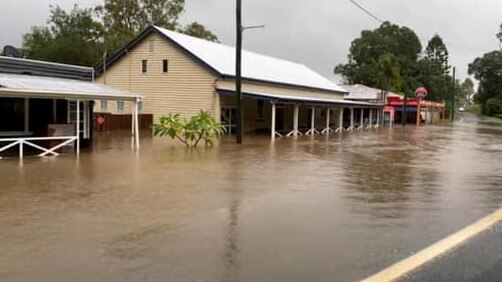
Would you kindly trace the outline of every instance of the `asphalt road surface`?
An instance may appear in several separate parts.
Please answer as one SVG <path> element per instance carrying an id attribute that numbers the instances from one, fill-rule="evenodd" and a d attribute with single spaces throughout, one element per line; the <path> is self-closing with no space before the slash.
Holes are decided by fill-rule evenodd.
<path id="1" fill-rule="evenodd" d="M 500 223 L 493 228 L 472 239 L 455 250 L 432 262 L 403 278 L 402 281 L 410 282 L 411 281 L 481 281 L 485 282 L 496 281 L 502 281 L 502 223 Z"/>

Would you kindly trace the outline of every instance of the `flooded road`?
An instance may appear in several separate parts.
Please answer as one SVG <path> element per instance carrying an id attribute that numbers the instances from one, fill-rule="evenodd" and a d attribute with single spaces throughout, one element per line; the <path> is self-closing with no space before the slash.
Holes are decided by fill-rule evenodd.
<path id="1" fill-rule="evenodd" d="M 467 117 L 453 126 L 410 127 L 321 136 L 279 140 L 272 146 L 267 136 L 247 138 L 244 145 L 236 146 L 229 138 L 216 148 L 191 150 L 179 147 L 163 140 L 144 138 L 139 156 L 131 152 L 129 139 L 101 135 L 93 153 L 83 153 L 78 161 L 72 156 L 43 159 L 28 157 L 21 166 L 17 159 L 0 160 L 0 281 L 357 281 L 402 259 L 499 208 L 502 202 L 502 126 L 480 122 L 473 117 Z"/>

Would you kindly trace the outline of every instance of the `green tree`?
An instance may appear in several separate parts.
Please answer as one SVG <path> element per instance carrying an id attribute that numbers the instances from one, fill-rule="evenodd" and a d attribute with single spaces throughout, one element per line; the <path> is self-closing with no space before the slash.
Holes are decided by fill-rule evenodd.
<path id="1" fill-rule="evenodd" d="M 496 36 L 499 41 L 499 50 L 502 51 L 502 23 L 499 28 L 499 32 L 496 35 Z"/>
<path id="2" fill-rule="evenodd" d="M 380 70 L 379 66 L 380 58 L 386 54 L 391 54 L 399 66 L 400 72 L 403 77 L 411 76 L 415 64 L 421 52 L 422 48 L 420 41 L 414 31 L 406 27 L 402 27 L 385 21 L 381 26 L 374 30 L 366 30 L 362 31 L 361 36 L 351 43 L 350 52 L 348 56 L 348 63 L 338 65 L 335 69 L 335 73 L 341 74 L 348 83 L 353 84 L 358 83 L 373 87 L 379 87 L 378 74 Z M 393 89 L 400 92 L 402 91 L 405 84 L 403 83 L 399 89 Z"/>
<path id="3" fill-rule="evenodd" d="M 475 95 L 474 83 L 471 78 L 466 78 L 459 86 L 459 90 L 458 92 L 459 94 L 457 98 L 456 104 L 461 106 L 466 107 L 472 104 L 474 93 Z"/>
<path id="4" fill-rule="evenodd" d="M 217 41 L 217 37 L 202 25 L 196 22 L 184 27 L 179 24 L 178 19 L 184 11 L 185 0 L 105 0 L 103 5 L 99 5 L 92 8 L 83 9 L 75 5 L 72 10 L 66 11 L 57 6 L 50 8 L 50 15 L 46 26 L 32 28 L 31 32 L 25 35 L 23 39 L 23 51 L 28 58 L 55 62 L 84 65 L 90 66 L 100 61 L 104 53 L 112 54 L 133 39 L 136 34 L 152 24 L 169 29 L 188 33 L 193 36 L 198 36 L 208 40 Z"/>
<path id="5" fill-rule="evenodd" d="M 50 11 L 50 16 L 47 27 L 33 27 L 31 33 L 25 35 L 23 39 L 23 51 L 24 55 L 31 59 L 41 60 L 81 65 L 92 65 L 98 57 L 102 54 L 103 48 L 102 38 L 104 31 L 103 27 L 100 22 L 96 21 L 92 9 L 83 9 L 75 5 L 72 10 L 66 11 L 57 6 L 51 6 Z"/>
<path id="6" fill-rule="evenodd" d="M 219 42 L 218 37 L 209 30 L 204 27 L 205 26 L 197 22 L 194 22 L 184 27 L 181 31 L 186 34 L 192 36 L 197 37 L 208 40 L 209 41 L 215 42 Z"/>
<path id="7" fill-rule="evenodd" d="M 402 85 L 402 79 L 400 73 L 399 64 L 393 55 L 388 53 L 381 56 L 378 63 L 378 70 L 377 79 L 379 83 L 380 88 L 383 90 L 382 93 L 383 94 L 382 101 L 384 105 L 387 100 L 388 92 L 392 90 L 393 91 L 399 91 Z"/>
<path id="8" fill-rule="evenodd" d="M 425 58 L 429 60 L 438 61 L 442 66 L 445 74 L 449 74 L 448 73 L 450 69 L 449 62 L 449 54 L 448 50 L 441 37 L 436 34 L 429 41 L 427 46 L 425 50 Z"/>
<path id="9" fill-rule="evenodd" d="M 443 64 L 438 60 L 422 59 L 417 62 L 415 69 L 414 77 L 418 85 L 415 86 L 423 86 L 428 89 L 428 95 L 427 99 L 430 100 L 437 101 L 448 100 L 452 92 L 451 82 L 452 80 L 450 76 L 444 74 Z"/>
<path id="10" fill-rule="evenodd" d="M 481 57 L 476 58 L 469 66 L 468 70 L 469 74 L 474 76 L 479 82 L 478 92 L 475 98 L 476 102 L 482 105 L 482 114 L 491 115 L 495 114 L 494 105 L 498 105 L 497 100 L 502 100 L 502 51 L 493 51 L 485 54 Z"/>

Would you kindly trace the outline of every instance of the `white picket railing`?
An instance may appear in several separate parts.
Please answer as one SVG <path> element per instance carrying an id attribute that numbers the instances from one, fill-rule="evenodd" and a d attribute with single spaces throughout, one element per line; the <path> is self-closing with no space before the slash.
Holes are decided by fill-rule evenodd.
<path id="1" fill-rule="evenodd" d="M 77 141 L 78 137 L 76 136 L 56 136 L 52 137 L 37 137 L 15 138 L 0 138 L 0 143 L 9 142 L 10 143 L 0 148 L 0 153 L 1 153 L 19 144 L 19 157 L 22 159 L 24 156 L 24 145 L 32 147 L 42 151 L 38 156 L 42 157 L 49 155 L 57 156 L 60 154 L 55 151 L 61 148 L 68 145 L 73 142 Z M 34 141 L 61 141 L 63 142 L 49 148 L 45 148 L 39 145 L 32 143 Z M 2 158 L 0 155 L 0 159 Z"/>

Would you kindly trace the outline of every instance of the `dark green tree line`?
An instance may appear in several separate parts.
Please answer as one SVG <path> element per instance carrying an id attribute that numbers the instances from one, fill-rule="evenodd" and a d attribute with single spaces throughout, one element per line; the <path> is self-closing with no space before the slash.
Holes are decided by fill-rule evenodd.
<path id="1" fill-rule="evenodd" d="M 351 44 L 347 63 L 336 66 L 335 73 L 341 74 L 347 84 L 362 84 L 388 91 L 402 93 L 409 97 L 414 95 L 414 90 L 421 85 L 429 89 L 429 95 L 427 99 L 435 101 L 450 100 L 453 89 L 455 83 L 461 101 L 465 101 L 467 94 L 461 86 L 459 81 L 454 81 L 450 75 L 449 52 L 440 35 L 436 35 L 431 38 L 424 51 L 416 33 L 409 28 L 393 24 L 385 21 L 381 26 L 373 30 L 364 30 L 359 38 L 355 39 Z M 394 77 L 391 79 L 382 79 L 386 77 Z"/>
<path id="2" fill-rule="evenodd" d="M 23 37 L 23 53 L 27 58 L 40 60 L 90 66 L 97 63 L 106 51 L 109 55 L 122 47 L 136 35 L 150 25 L 155 25 L 212 41 L 218 41 L 218 37 L 197 21 L 183 27 L 179 22 L 179 18 L 184 11 L 185 0 L 105 0 L 103 4 L 90 8 L 81 8 L 76 5 L 68 12 L 57 6 L 50 6 L 50 16 L 45 27 L 32 27 L 32 31 Z"/>

